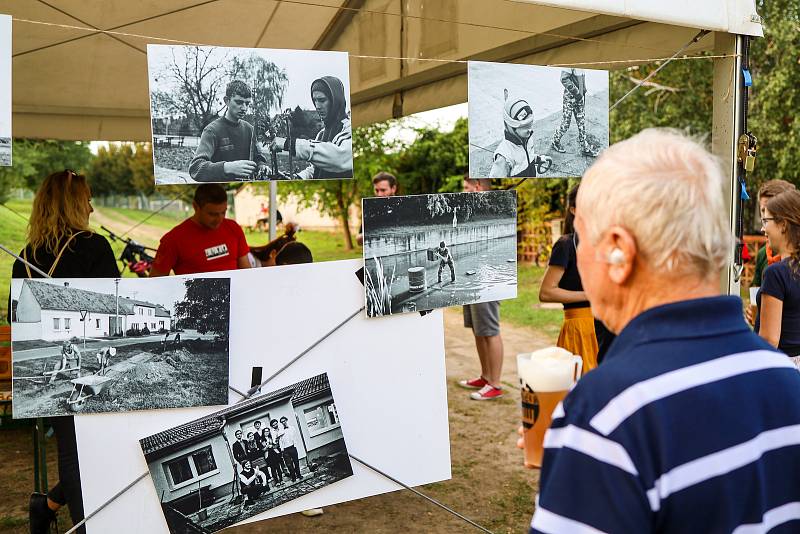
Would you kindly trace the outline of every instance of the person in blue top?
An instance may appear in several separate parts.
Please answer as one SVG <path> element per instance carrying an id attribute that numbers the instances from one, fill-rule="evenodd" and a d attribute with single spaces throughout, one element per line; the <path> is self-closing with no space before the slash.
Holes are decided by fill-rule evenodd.
<path id="1" fill-rule="evenodd" d="M 768 238 L 774 254 L 779 254 L 783 259 L 767 267 L 762 274 L 762 284 L 756 299 L 760 310 L 756 332 L 769 343 L 793 358 L 796 363 L 800 365 L 800 193 L 796 190 L 788 190 L 773 197 L 767 201 L 762 220 L 762 227 Z"/>
<path id="2" fill-rule="evenodd" d="M 584 176 L 578 196 L 575 223 L 578 235 L 577 262 L 584 290 L 594 313 L 617 336 L 601 365 L 580 379 L 552 414 L 552 423 L 544 438 L 544 453 L 537 504 L 530 528 L 531 533 L 703 533 L 800 532 L 800 375 L 789 359 L 751 331 L 744 319 L 740 297 L 720 295 L 720 273 L 730 265 L 734 242 L 722 192 L 725 177 L 715 158 L 696 142 L 670 130 L 648 129 L 606 150 Z"/>

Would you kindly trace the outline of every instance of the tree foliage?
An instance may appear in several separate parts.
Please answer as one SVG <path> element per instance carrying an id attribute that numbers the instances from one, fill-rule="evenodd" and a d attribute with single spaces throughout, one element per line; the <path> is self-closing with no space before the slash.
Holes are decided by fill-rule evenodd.
<path id="1" fill-rule="evenodd" d="M 182 324 L 194 326 L 200 334 L 212 333 L 222 340 L 227 340 L 229 333 L 230 309 L 230 280 L 225 278 L 198 278 L 185 280 L 186 294 L 183 301 L 176 303 L 175 310 L 175 316 Z"/>
<path id="2" fill-rule="evenodd" d="M 152 157 L 151 143 L 111 143 L 107 147 L 101 146 L 96 155 L 92 159 L 87 171 L 94 195 L 98 196 L 117 195 L 134 195 L 143 194 L 149 196 L 155 192 Z"/>
<path id="3" fill-rule="evenodd" d="M 755 217 L 757 209 L 755 198 L 759 186 L 766 180 L 778 178 L 800 185 L 797 170 L 800 166 L 800 124 L 796 111 L 800 107 L 800 4 L 796 0 L 758 0 L 758 10 L 764 21 L 764 38 L 751 38 L 750 69 L 753 79 L 749 104 L 748 129 L 758 137 L 760 147 L 754 172 L 748 175 L 747 186 L 753 200 L 745 205 L 746 232 L 756 232 Z M 652 126 L 667 126 L 682 129 L 710 141 L 713 107 L 712 79 L 714 66 L 710 60 L 673 61 L 635 93 L 610 113 L 611 142 L 627 138 L 644 128 Z M 611 72 L 611 103 L 615 101 L 660 64 L 655 64 Z"/>
<path id="4" fill-rule="evenodd" d="M 69 141 L 26 139 L 14 139 L 13 144 L 13 167 L 0 167 L 0 202 L 5 202 L 13 188 L 20 187 L 36 190 L 44 179 L 49 174 L 69 169 L 81 173 L 86 171 L 91 157 L 88 143 Z"/>

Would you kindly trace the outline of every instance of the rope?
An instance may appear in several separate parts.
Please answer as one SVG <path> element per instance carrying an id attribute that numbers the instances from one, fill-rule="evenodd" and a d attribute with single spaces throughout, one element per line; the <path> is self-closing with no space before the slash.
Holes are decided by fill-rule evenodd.
<path id="1" fill-rule="evenodd" d="M 13 213 L 27 222 L 29 221 L 29 219 L 17 211 L 11 208 L 7 205 L 7 204 L 4 203 L 0 204 L 0 205 Z"/>
<path id="2" fill-rule="evenodd" d="M 119 491 L 108 500 L 102 504 L 96 509 L 76 524 L 64 534 L 70 534 L 76 531 L 80 527 L 119 497 L 125 493 L 140 481 L 146 477 L 149 473 L 149 471 L 140 475 L 126 486 Z"/>
<path id="3" fill-rule="evenodd" d="M 1 250 L 7 253 L 28 266 L 41 275 L 45 278 L 52 278 L 51 276 L 44 272 L 34 265 L 28 261 L 21 257 L 16 254 L 0 243 L 0 250 Z"/>
<path id="4" fill-rule="evenodd" d="M 172 199 L 157 210 L 151 213 L 146 217 L 130 228 L 124 233 L 119 237 L 123 238 L 135 229 L 143 224 L 151 218 L 162 211 L 175 202 L 183 197 L 184 195 L 182 192 Z"/>
<path id="5" fill-rule="evenodd" d="M 619 104 L 653 77 L 687 48 L 691 45 L 697 42 L 710 32 L 709 30 L 702 30 L 683 46 L 670 58 L 660 65 L 643 79 L 638 82 L 635 86 L 619 99 L 609 108 L 609 112 L 616 108 Z"/>
<path id="6" fill-rule="evenodd" d="M 174 44 L 197 46 L 216 46 L 203 43 L 110 30 L 100 30 L 88 27 L 17 18 L 12 19 L 18 22 L 75 30 L 85 31 L 97 34 L 99 33 L 111 35 L 158 41 Z M 686 47 L 684 47 L 672 57 L 661 57 L 624 60 L 614 60 L 568 63 L 556 63 L 544 65 L 554 67 L 574 67 L 598 65 L 631 65 L 664 61 L 668 62 L 676 60 L 714 59 L 734 57 L 738 57 L 738 54 L 703 55 L 677 57 Z M 470 60 L 461 60 L 399 56 L 382 56 L 355 54 L 349 54 L 350 58 L 380 60 L 395 60 L 423 62 L 452 63 L 466 64 Z M 607 44 L 614 44 L 601 41 L 544 33 L 524 32 L 539 35 L 550 35 L 583 41 L 594 41 Z M 424 19 L 442 22 L 449 22 L 436 19 Z M 506 28 L 487 26 L 496 29 L 504 29 Z M 624 45 L 629 48 L 635 47 L 631 45 Z M 471 25 L 471 23 L 456 23 Z M 702 32 L 709 33 L 706 29 Z M 13 56 L 26 53 L 22 52 Z M 660 67 L 653 74 L 662 68 Z"/>
<path id="7" fill-rule="evenodd" d="M 251 387 L 245 395 L 243 400 L 249 399 L 251 397 L 268 382 L 281 373 L 321 343 L 346 324 L 361 312 L 365 310 L 365 306 L 362 306 L 312 344 L 298 355 L 292 359 L 287 363 L 266 379 L 259 385 Z"/>

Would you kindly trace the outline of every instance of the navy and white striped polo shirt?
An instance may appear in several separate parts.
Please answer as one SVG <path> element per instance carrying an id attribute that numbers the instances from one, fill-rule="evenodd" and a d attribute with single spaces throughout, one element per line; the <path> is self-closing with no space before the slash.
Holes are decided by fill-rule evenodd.
<path id="1" fill-rule="evenodd" d="M 787 358 L 750 331 L 743 319 L 740 298 L 724 296 L 680 302 L 649 309 L 630 322 L 613 343 L 602 365 L 582 378 L 553 414 L 553 423 L 546 436 L 538 502 L 530 533 L 732 533 L 739 534 L 800 532 L 800 374 Z"/>

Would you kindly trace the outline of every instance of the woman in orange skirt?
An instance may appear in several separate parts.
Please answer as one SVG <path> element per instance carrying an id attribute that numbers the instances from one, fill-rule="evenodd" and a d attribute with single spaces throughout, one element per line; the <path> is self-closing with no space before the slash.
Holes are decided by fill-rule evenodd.
<path id="1" fill-rule="evenodd" d="M 558 346 L 582 357 L 584 374 L 597 366 L 614 337 L 599 320 L 594 319 L 590 305 L 583 290 L 576 259 L 577 236 L 573 230 L 575 200 L 577 196 L 578 185 L 568 193 L 568 208 L 565 223 L 565 234 L 553 246 L 549 263 L 540 287 L 539 298 L 540 302 L 555 302 L 562 303 L 564 307 L 564 320 L 557 343 Z"/>

